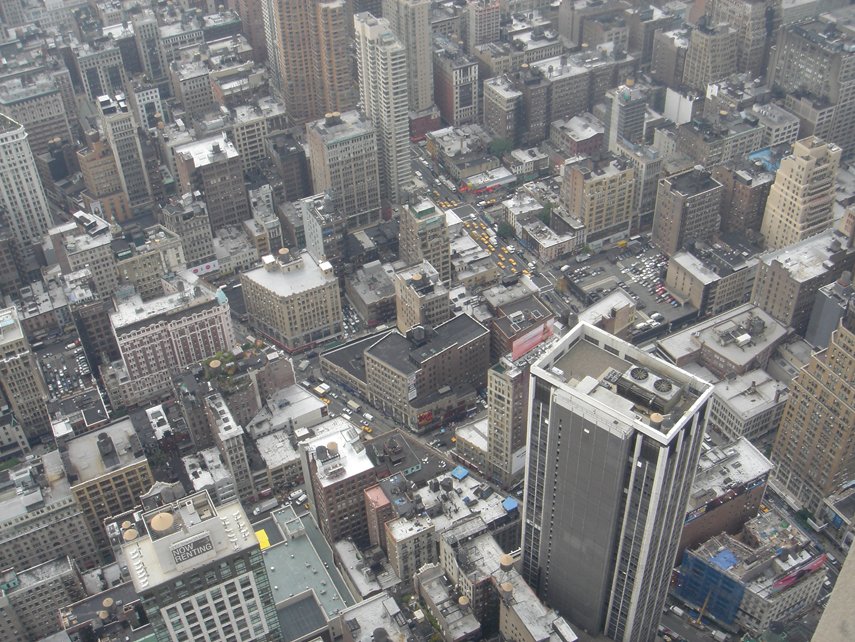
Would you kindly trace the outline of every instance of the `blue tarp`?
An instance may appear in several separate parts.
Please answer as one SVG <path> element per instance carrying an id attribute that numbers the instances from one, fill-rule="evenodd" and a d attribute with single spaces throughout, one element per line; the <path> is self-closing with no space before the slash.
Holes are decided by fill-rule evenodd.
<path id="1" fill-rule="evenodd" d="M 736 565 L 737 563 L 737 559 L 734 553 L 728 549 L 723 549 L 711 558 L 712 563 L 719 568 L 726 570 Z"/>
<path id="2" fill-rule="evenodd" d="M 465 478 L 469 475 L 469 470 L 462 466 L 456 466 L 451 472 L 452 477 L 453 477 L 459 481 Z"/>
<path id="3" fill-rule="evenodd" d="M 517 509 L 519 505 L 517 501 L 513 498 L 509 497 L 502 501 L 502 505 L 506 512 L 510 512 Z"/>

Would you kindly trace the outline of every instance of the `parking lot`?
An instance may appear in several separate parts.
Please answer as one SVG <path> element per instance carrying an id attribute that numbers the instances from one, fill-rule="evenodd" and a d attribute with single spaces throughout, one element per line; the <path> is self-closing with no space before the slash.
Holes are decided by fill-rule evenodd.
<path id="1" fill-rule="evenodd" d="M 628 251 L 613 251 L 599 255 L 582 264 L 574 264 L 564 271 L 564 277 L 569 283 L 571 292 L 586 306 L 599 300 L 617 288 L 622 288 L 636 303 L 637 309 L 653 321 L 648 328 L 664 326 L 697 313 L 693 308 L 683 305 L 666 290 L 665 281 L 668 259 L 656 249 L 644 244 L 642 252 L 636 255 Z"/>

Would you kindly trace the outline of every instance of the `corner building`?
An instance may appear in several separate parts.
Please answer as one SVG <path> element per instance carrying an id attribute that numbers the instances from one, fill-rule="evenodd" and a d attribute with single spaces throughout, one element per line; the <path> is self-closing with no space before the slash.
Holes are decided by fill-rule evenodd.
<path id="1" fill-rule="evenodd" d="M 215 507 L 207 493 L 201 492 L 143 513 L 144 533 L 131 528 L 123 533 L 126 544 L 123 549 L 133 583 L 153 630 L 156 642 L 212 641 L 225 642 L 273 642 L 281 640 L 273 596 L 259 544 L 246 515 L 237 501 Z"/>
<path id="2" fill-rule="evenodd" d="M 685 516 L 685 509 L 702 442 L 705 407 L 713 386 L 676 367 L 672 366 L 593 326 L 579 323 L 532 367 L 522 550 L 522 573 L 541 598 L 574 624 L 619 642 L 654 641 Z"/>

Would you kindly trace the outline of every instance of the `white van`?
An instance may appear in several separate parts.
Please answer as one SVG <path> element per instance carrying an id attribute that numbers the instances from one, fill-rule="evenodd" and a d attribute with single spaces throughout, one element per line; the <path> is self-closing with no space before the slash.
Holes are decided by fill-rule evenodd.
<path id="1" fill-rule="evenodd" d="M 364 419 L 369 422 L 374 420 L 374 416 L 369 413 L 364 413 L 363 416 Z"/>

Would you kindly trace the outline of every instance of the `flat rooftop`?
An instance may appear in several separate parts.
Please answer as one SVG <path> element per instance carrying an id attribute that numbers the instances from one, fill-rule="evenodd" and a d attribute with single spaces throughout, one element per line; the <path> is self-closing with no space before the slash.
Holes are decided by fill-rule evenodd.
<path id="1" fill-rule="evenodd" d="M 327 285 L 337 280 L 328 262 L 318 263 L 308 252 L 304 251 L 294 260 L 281 269 L 277 266 L 264 266 L 242 273 L 241 280 L 251 281 L 283 298 L 310 291 Z M 276 260 L 269 256 L 262 258 L 263 263 L 267 259 Z"/>
<path id="2" fill-rule="evenodd" d="M 238 153 L 233 143 L 229 140 L 224 132 L 219 135 L 183 144 L 176 147 L 174 152 L 176 156 L 182 155 L 189 156 L 193 161 L 195 167 L 198 168 L 222 161 L 237 157 Z"/>
<path id="3" fill-rule="evenodd" d="M 105 427 L 76 437 L 67 442 L 67 460 L 78 477 L 74 485 L 87 482 L 126 466 L 137 464 L 146 460 L 141 443 L 130 418 L 125 418 Z"/>
<path id="4" fill-rule="evenodd" d="M 360 437 L 361 433 L 360 429 L 346 420 L 341 420 L 349 426 L 341 431 L 328 433 L 307 441 L 302 447 L 314 454 L 317 465 L 317 475 L 322 487 L 327 487 L 337 484 L 348 478 L 371 470 L 374 466 L 366 451 L 365 446 Z"/>
<path id="5" fill-rule="evenodd" d="M 699 352 L 704 345 L 708 345 L 717 353 L 736 365 L 746 367 L 762 352 L 772 345 L 779 343 L 789 334 L 789 329 L 784 327 L 761 309 L 751 304 L 745 304 L 717 316 L 688 327 L 681 331 L 668 336 L 658 342 L 659 349 L 674 362 L 678 362 Z"/>
<path id="6" fill-rule="evenodd" d="M 666 445 L 676 436 L 685 421 L 712 391 L 710 384 L 604 331 L 585 323 L 578 323 L 532 366 L 532 374 L 547 381 L 569 395 L 578 407 L 590 413 L 601 426 L 614 425 L 616 430 L 640 432 Z"/>
<path id="7" fill-rule="evenodd" d="M 772 463 L 744 437 L 731 443 L 716 447 L 701 453 L 687 506 L 687 513 L 724 495 L 734 488 L 764 477 L 772 470 Z"/>
<path id="8" fill-rule="evenodd" d="M 763 253 L 758 259 L 769 266 L 775 261 L 779 262 L 789 273 L 791 278 L 795 281 L 803 283 L 820 276 L 828 271 L 826 263 L 833 255 L 839 253 L 847 244 L 846 237 L 835 229 L 830 229 L 822 233 L 781 249 Z"/>
<path id="9" fill-rule="evenodd" d="M 177 314 L 189 309 L 208 304 L 213 304 L 220 301 L 218 295 L 193 274 L 189 272 L 185 272 L 180 275 L 176 275 L 175 279 L 179 287 L 179 291 L 146 301 L 136 294 L 118 303 L 115 311 L 110 314 L 111 323 L 116 330 L 122 330 L 141 322 L 146 322 L 156 317 Z"/>
<path id="10" fill-rule="evenodd" d="M 733 377 L 724 379 L 715 384 L 715 396 L 726 405 L 735 414 L 745 420 L 757 415 L 785 402 L 788 394 L 788 387 L 783 383 L 775 379 L 763 370 L 758 369 Z"/>

